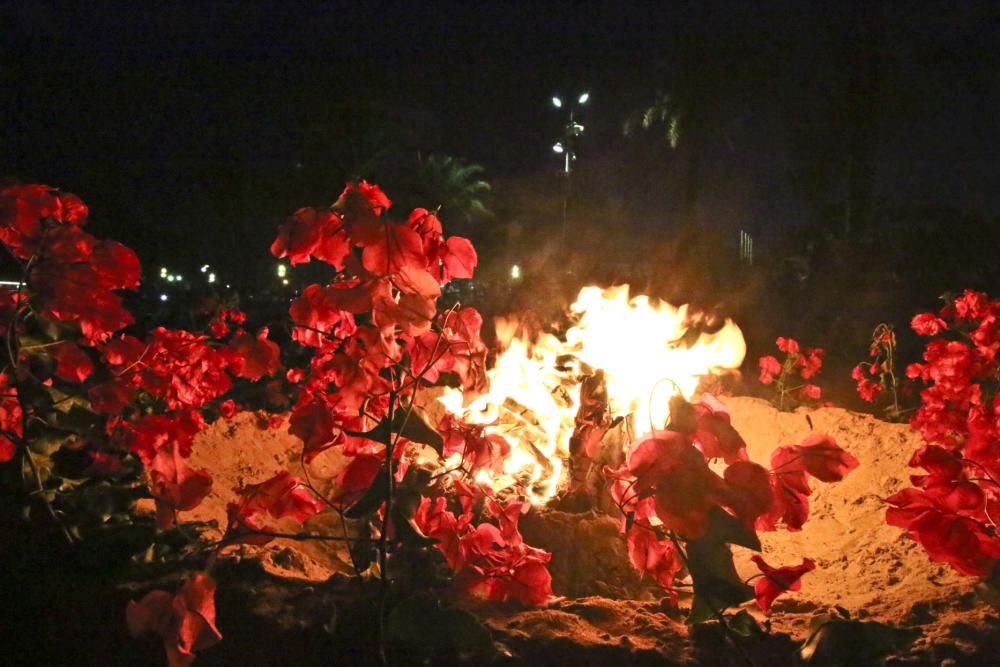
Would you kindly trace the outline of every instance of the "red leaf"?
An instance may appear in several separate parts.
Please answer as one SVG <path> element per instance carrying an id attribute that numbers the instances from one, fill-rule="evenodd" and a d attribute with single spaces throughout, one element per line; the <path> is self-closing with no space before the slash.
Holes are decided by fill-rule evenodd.
<path id="1" fill-rule="evenodd" d="M 705 394 L 699 403 L 694 406 L 697 416 L 697 427 L 692 437 L 695 443 L 707 459 L 722 458 L 727 464 L 742 460 L 747 460 L 746 443 L 737 431 L 732 426 L 728 410 L 722 402 L 709 394 Z"/>
<path id="2" fill-rule="evenodd" d="M 159 449 L 150 466 L 149 472 L 150 478 L 149 489 L 156 502 L 158 526 L 162 529 L 173 527 L 175 511 L 188 511 L 198 506 L 211 490 L 212 478 L 207 472 L 191 469 L 182 460 L 177 442 L 170 446 Z"/>
<path id="3" fill-rule="evenodd" d="M 362 264 L 367 271 L 376 276 L 385 276 L 399 272 L 403 267 L 425 268 L 427 263 L 421 238 L 413 229 L 401 224 L 386 222 L 382 234 L 376 234 L 374 239 L 366 243 L 362 255 Z"/>
<path id="4" fill-rule="evenodd" d="M 801 458 L 801 465 L 810 475 L 825 482 L 836 482 L 841 480 L 851 471 L 860 465 L 858 460 L 848 452 L 842 449 L 831 436 L 815 434 L 806 438 L 797 448 L 796 452 Z"/>
<path id="5" fill-rule="evenodd" d="M 771 483 L 771 477 L 767 470 L 758 464 L 748 461 L 736 461 L 728 466 L 724 472 L 724 478 L 729 491 L 727 503 L 741 520 L 752 527 L 756 519 L 767 512 L 772 507 L 774 500 Z"/>
<path id="6" fill-rule="evenodd" d="M 668 539 L 658 539 L 654 531 L 647 525 L 636 522 L 627 533 L 627 550 L 630 561 L 642 577 L 648 573 L 665 589 L 670 591 L 676 574 L 680 571 L 682 564 L 676 553 L 673 543 Z M 675 595 L 671 590 L 671 597 Z"/>
<path id="7" fill-rule="evenodd" d="M 149 634 L 158 634 L 163 640 L 169 667 L 185 667 L 195 660 L 195 652 L 211 647 L 223 637 L 215 625 L 215 582 L 207 575 L 201 572 L 185 582 L 180 592 L 172 596 L 164 591 L 152 591 L 137 602 L 131 600 L 126 611 L 126 620 L 130 633 L 136 638 Z"/>
<path id="8" fill-rule="evenodd" d="M 236 356 L 236 360 L 232 365 L 233 371 L 237 376 L 253 381 L 258 380 L 262 377 L 273 375 L 280 366 L 280 350 L 277 344 L 267 339 L 268 327 L 260 329 L 256 337 L 244 333 L 235 335 L 230 342 L 229 348 Z"/>
<path id="9" fill-rule="evenodd" d="M 276 519 L 291 517 L 300 525 L 323 509 L 323 503 L 314 497 L 299 478 L 292 476 L 288 471 L 283 471 L 266 481 L 253 485 L 247 485 L 240 494 L 240 514 L 252 525 L 258 523 L 258 517 L 265 513 Z"/>
<path id="10" fill-rule="evenodd" d="M 768 612 L 774 599 L 786 591 L 798 591 L 801 586 L 800 578 L 806 573 L 815 569 L 816 565 L 811 559 L 804 558 L 801 565 L 775 568 L 768 565 L 760 555 L 755 554 L 751 558 L 764 575 L 755 582 L 755 596 L 758 604 L 764 612 Z"/>
<path id="11" fill-rule="evenodd" d="M 51 348 L 51 352 L 57 363 L 56 376 L 67 382 L 81 383 L 89 377 L 95 368 L 91 359 L 79 346 L 72 342 L 65 341 Z"/>
<path id="12" fill-rule="evenodd" d="M 448 238 L 446 242 L 446 251 L 442 254 L 443 272 L 443 280 L 447 281 L 453 278 L 466 279 L 471 279 L 478 262 L 477 254 L 471 242 L 467 238 L 453 236 Z"/>

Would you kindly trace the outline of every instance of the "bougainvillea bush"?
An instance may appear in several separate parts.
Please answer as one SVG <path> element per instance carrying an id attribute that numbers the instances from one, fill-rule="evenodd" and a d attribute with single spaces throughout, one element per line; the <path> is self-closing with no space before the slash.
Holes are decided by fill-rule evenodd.
<path id="1" fill-rule="evenodd" d="M 789 410 L 801 405 L 816 406 L 821 398 L 822 392 L 820 387 L 810 381 L 822 370 L 824 350 L 820 348 L 802 348 L 796 340 L 779 336 L 776 341 L 776 346 L 785 356 L 782 362 L 770 354 L 759 359 L 759 381 L 766 385 L 773 385 L 775 391 L 771 402 L 780 410 Z"/>
<path id="2" fill-rule="evenodd" d="M 753 598 L 766 613 L 774 599 L 786 590 L 798 590 L 801 576 L 817 566 L 805 556 L 801 564 L 773 567 L 756 554 L 751 559 L 761 569 L 752 588 L 738 577 L 729 544 L 760 551 L 761 545 L 756 531 L 774 531 L 780 526 L 798 532 L 809 517 L 810 481 L 837 482 L 860 464 L 852 455 L 838 446 L 832 437 L 816 434 L 799 443 L 775 448 L 768 468 L 749 460 L 745 441 L 733 427 L 725 405 L 709 393 L 696 405 L 674 400 L 670 428 L 637 438 L 628 451 L 625 464 L 617 470 L 607 470 L 612 494 L 622 514 L 630 561 L 641 573 L 650 575 L 674 597 L 683 575 L 691 575 L 694 597 L 688 623 L 714 619 L 727 623 L 724 611 Z M 710 462 L 721 460 L 724 467 L 721 475 L 710 467 Z"/>
<path id="3" fill-rule="evenodd" d="M 358 576 L 379 583 L 383 622 L 395 560 L 419 549 L 441 552 L 460 588 L 482 597 L 541 605 L 552 595 L 547 553 L 524 544 L 516 525 L 528 506 L 524 501 L 501 502 L 470 481 L 481 468 L 498 469 L 511 447 L 503 440 L 450 414 L 432 428 L 425 420 L 420 391 L 436 383 L 461 387 L 470 398 L 486 386 L 486 348 L 480 337 L 481 317 L 472 307 L 437 311 L 441 287 L 454 278 L 470 278 L 478 260 L 469 240 L 444 236 L 435 214 L 418 208 L 403 222 L 388 218 L 389 200 L 378 187 L 362 183 L 349 185 L 330 210 L 298 210 L 282 227 L 271 252 L 296 264 L 316 260 L 330 265 L 331 282 L 307 286 L 290 307 L 293 349 L 279 350 L 266 329 L 245 332 L 242 312 L 220 307 L 207 317 L 203 332 L 158 328 L 142 336 L 128 329 L 133 320 L 119 293 L 139 285 L 140 265 L 134 253 L 120 244 L 96 239 L 83 230 L 88 209 L 77 197 L 46 186 L 17 186 L 0 192 L 0 240 L 21 269 L 19 286 L 0 293 L 6 362 L 2 374 L 0 462 L 5 488 L 35 518 L 41 509 L 69 543 L 85 542 L 117 527 L 148 529 L 139 539 L 147 560 L 173 552 L 177 565 L 210 569 L 218 553 L 240 543 L 260 545 L 282 535 L 280 527 L 303 522 L 320 512 L 339 513 Z M 178 546 L 178 521 L 205 498 L 212 485 L 211 472 L 187 465 L 196 435 L 218 416 L 231 417 L 246 386 L 256 385 L 292 404 L 287 428 L 302 441 L 302 460 L 307 464 L 325 450 L 336 448 L 349 460 L 331 494 L 320 495 L 310 482 L 287 471 L 239 490 L 220 543 Z M 221 637 L 215 626 L 214 583 L 207 571 L 196 571 L 175 591 L 154 590 L 128 606 L 128 628 L 134 633 L 159 635 L 172 665 L 186 664 Z M 156 509 L 153 518 L 136 512 L 136 501 L 150 499 Z M 275 415 L 270 425 L 285 426 L 285 418 Z M 459 463 L 442 472 L 445 457 Z"/>
<path id="4" fill-rule="evenodd" d="M 991 300 L 986 293 L 968 291 L 948 303 L 937 313 L 922 313 L 913 318 L 911 326 L 919 334 L 929 338 L 921 361 L 906 368 L 906 377 L 924 383 L 919 407 L 910 423 L 923 437 L 924 446 L 913 454 L 909 465 L 924 472 L 910 476 L 912 486 L 888 498 L 887 523 L 904 529 L 925 548 L 931 560 L 947 563 L 958 572 L 975 577 L 993 574 L 1000 558 L 1000 538 L 997 534 L 997 519 L 1000 513 L 1000 373 L 997 352 L 1000 347 L 1000 329 L 996 323 L 1000 310 L 1000 300 Z"/>

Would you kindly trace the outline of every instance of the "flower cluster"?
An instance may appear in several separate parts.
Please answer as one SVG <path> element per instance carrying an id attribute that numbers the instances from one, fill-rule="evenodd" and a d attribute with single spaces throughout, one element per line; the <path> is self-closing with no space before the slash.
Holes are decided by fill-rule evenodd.
<path id="1" fill-rule="evenodd" d="M 249 383 L 274 374 L 280 368 L 279 351 L 264 329 L 254 337 L 241 330 L 230 332 L 227 323 L 242 324 L 242 315 L 231 311 L 212 323 L 213 337 L 159 327 L 141 339 L 121 331 L 134 321 L 119 291 L 138 287 L 141 269 L 135 253 L 116 242 L 97 239 L 83 230 L 89 210 L 78 197 L 40 184 L 9 187 L 0 192 L 0 241 L 20 265 L 22 275 L 16 291 L 0 291 L 0 330 L 6 339 L 4 372 L 0 373 L 0 463 L 15 459 L 32 471 L 30 496 L 46 506 L 68 540 L 86 539 L 88 527 L 96 524 L 107 530 L 136 521 L 135 499 L 146 495 L 155 501 L 157 528 L 174 527 L 178 512 L 194 509 L 212 489 L 212 475 L 187 465 L 194 440 L 239 377 Z M 129 608 L 129 624 L 134 633 L 155 632 L 163 638 L 171 665 L 189 665 L 195 652 L 220 638 L 214 626 L 214 583 L 202 573 L 189 581 L 177 596 L 156 590 Z"/>
<path id="2" fill-rule="evenodd" d="M 820 348 L 801 348 L 797 341 L 789 338 L 779 337 L 776 341 L 777 348 L 786 355 L 783 363 L 770 354 L 759 359 L 759 380 L 762 384 L 775 386 L 776 395 L 773 402 L 781 410 L 789 409 L 800 404 L 814 404 L 821 399 L 821 389 L 818 385 L 808 382 L 821 371 L 823 360 L 824 350 Z"/>
<path id="3" fill-rule="evenodd" d="M 742 584 L 726 568 L 705 573 L 691 557 L 705 557 L 707 548 L 713 562 L 732 562 L 726 542 L 760 550 L 756 530 L 772 531 L 782 524 L 790 531 L 800 530 L 809 514 L 810 477 L 826 482 L 840 481 L 860 463 L 828 436 L 812 435 L 800 444 L 777 447 L 771 455 L 770 469 L 748 460 L 745 443 L 732 426 L 724 405 L 712 396 L 706 396 L 694 408 L 695 420 L 677 424 L 678 430 L 656 431 L 637 439 L 628 450 L 625 464 L 617 470 L 605 469 L 613 497 L 622 512 L 630 560 L 639 572 L 650 575 L 671 592 L 678 575 L 686 565 L 694 580 L 695 592 L 710 585 L 705 579 L 728 580 L 737 592 Z M 789 581 L 784 567 L 774 571 L 765 564 L 760 565 L 767 583 L 758 585 L 757 597 L 766 612 L 776 587 L 793 590 L 792 585 L 805 570 Z M 721 476 L 708 465 L 711 459 L 721 458 L 726 465 Z M 743 599 L 718 599 L 712 610 L 738 603 Z"/>
<path id="4" fill-rule="evenodd" d="M 462 514 L 458 517 L 446 508 L 446 500 L 443 496 L 433 499 L 424 497 L 416 515 L 416 522 L 424 534 L 438 541 L 437 547 L 445 557 L 463 588 L 475 596 L 500 601 L 513 599 L 532 606 L 545 604 L 552 596 L 551 577 L 546 566 L 551 557 L 549 553 L 525 544 L 518 528 L 519 517 L 530 508 L 525 501 L 515 501 L 502 505 L 491 498 L 487 499 L 486 509 L 498 524 L 484 522 L 474 527 L 471 503 L 464 503 Z"/>
<path id="5" fill-rule="evenodd" d="M 926 474 L 911 476 L 912 486 L 888 498 L 887 523 L 904 529 L 924 546 L 932 560 L 947 563 L 962 574 L 980 576 L 988 574 L 1000 558 L 1000 544 L 995 517 L 1000 516 L 1000 390 L 1000 365 L 996 356 L 1000 345 L 1000 329 L 997 325 L 1000 300 L 992 300 L 984 293 L 967 291 L 937 313 L 918 314 L 910 324 L 918 334 L 934 338 L 924 347 L 923 362 L 909 365 L 906 375 L 927 385 L 921 393 L 921 404 L 910 423 L 923 437 L 924 446 L 913 454 L 909 466 L 923 469 Z"/>

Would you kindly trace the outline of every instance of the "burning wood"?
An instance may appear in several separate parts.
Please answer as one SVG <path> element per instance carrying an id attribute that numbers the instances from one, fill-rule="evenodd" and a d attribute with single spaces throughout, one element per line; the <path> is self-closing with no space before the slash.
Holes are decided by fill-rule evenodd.
<path id="1" fill-rule="evenodd" d="M 611 425 L 612 419 L 609 410 L 608 395 L 603 371 L 598 369 L 595 373 L 584 378 L 580 385 L 580 399 L 575 421 L 575 427 L 569 443 L 569 475 L 568 496 L 592 499 L 596 496 L 596 491 L 588 482 L 592 461 L 600 449 L 601 442 Z"/>

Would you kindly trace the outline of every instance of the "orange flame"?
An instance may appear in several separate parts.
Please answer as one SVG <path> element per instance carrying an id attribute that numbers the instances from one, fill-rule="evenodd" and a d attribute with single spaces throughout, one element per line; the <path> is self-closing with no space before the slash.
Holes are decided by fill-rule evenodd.
<path id="1" fill-rule="evenodd" d="M 464 407 L 460 391 L 450 391 L 440 398 L 444 406 L 470 423 L 489 424 L 486 431 L 506 437 L 513 449 L 500 476 L 481 471 L 476 480 L 498 491 L 518 484 L 534 504 L 545 503 L 560 491 L 579 404 L 579 384 L 587 373 L 600 368 L 604 371 L 611 413 L 615 416 L 631 415 L 638 430 L 663 427 L 668 416 L 669 397 L 678 393 L 689 399 L 703 376 L 739 368 L 747 351 L 740 327 L 728 319 L 715 333 L 689 334 L 695 320 L 685 305 L 678 308 L 640 295 L 630 299 L 628 285 L 602 289 L 592 286 L 583 288 L 570 309 L 577 323 L 566 332 L 564 341 L 551 334 L 543 334 L 533 343 L 517 335 L 518 321 L 497 320 L 497 337 L 506 346 L 490 373 L 490 391 Z"/>

